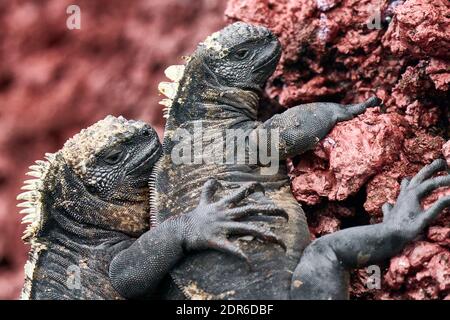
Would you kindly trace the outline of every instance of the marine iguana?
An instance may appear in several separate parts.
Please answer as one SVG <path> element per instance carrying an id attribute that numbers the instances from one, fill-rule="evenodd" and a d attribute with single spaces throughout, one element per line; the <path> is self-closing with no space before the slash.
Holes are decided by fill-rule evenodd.
<path id="1" fill-rule="evenodd" d="M 148 295 L 156 291 L 158 285 L 173 265 L 191 251 L 212 248 L 238 254 L 230 249 L 226 235 L 238 232 L 282 245 L 281 241 L 268 230 L 252 226 L 235 220 L 252 214 L 253 205 L 241 206 L 239 212 L 234 207 L 248 195 L 262 188 L 258 184 L 252 183 L 244 185 L 229 197 L 216 201 L 214 196 L 220 184 L 212 178 L 204 184 L 198 206 L 185 215 L 172 218 L 149 231 L 149 203 L 148 182 L 152 167 L 161 154 L 161 146 L 155 131 L 143 122 L 108 116 L 68 140 L 60 151 L 46 155 L 46 161 L 37 161 L 28 174 L 36 178 L 25 182 L 23 188 L 25 192 L 18 196 L 24 217 L 23 222 L 28 224 L 23 239 L 32 245 L 25 268 L 25 281 L 21 299 L 117 299 Z M 261 214 L 284 215 L 283 211 L 272 206 L 258 207 Z M 122 281 L 125 276 L 127 280 L 126 291 L 122 292 Z M 150 272 L 152 281 L 142 283 L 141 279 L 147 279 Z"/>
<path id="2" fill-rule="evenodd" d="M 151 222 L 156 226 L 171 217 L 187 213 L 195 207 L 203 185 L 208 177 L 213 176 L 225 186 L 221 194 L 226 194 L 243 183 L 261 182 L 267 194 L 256 192 L 249 198 L 249 202 L 271 201 L 288 212 L 289 222 L 278 220 L 253 222 L 256 227 L 267 226 L 287 244 L 286 252 L 275 246 L 266 245 L 254 240 L 236 238 L 233 242 L 251 261 L 252 269 L 248 269 L 245 264 L 219 252 L 205 251 L 192 254 L 175 266 L 170 273 L 177 286 L 187 298 L 204 299 L 270 299 L 309 298 L 342 299 L 347 297 L 346 273 L 349 268 L 363 266 L 376 260 L 394 255 L 423 228 L 427 220 L 449 203 L 449 198 L 438 201 L 432 209 L 416 220 L 414 213 L 419 211 L 418 201 L 424 193 L 442 185 L 449 185 L 449 177 L 421 181 L 443 167 L 443 162 L 439 161 L 426 168 L 405 187 L 397 205 L 391 209 L 384 208 L 389 214 L 382 224 L 344 230 L 310 243 L 310 239 L 304 212 L 291 193 L 284 160 L 313 148 L 317 142 L 325 136 L 337 122 L 348 120 L 379 104 L 380 99 L 373 97 L 364 102 L 347 106 L 334 103 L 312 103 L 291 108 L 262 123 L 256 120 L 259 96 L 265 82 L 274 71 L 281 53 L 280 44 L 274 34 L 264 27 L 237 22 L 208 37 L 187 60 L 187 65 L 169 67 L 165 73 L 173 82 L 161 83 L 159 89 L 168 98 L 160 102 L 166 106 L 165 115 L 167 119 L 164 136 L 162 156 L 155 166 L 151 186 Z M 245 160 L 252 158 L 266 148 L 280 155 L 281 165 L 274 175 L 263 174 L 264 163 L 238 162 L 239 155 L 234 154 L 233 161 L 224 161 L 223 150 L 229 146 L 223 138 L 230 129 L 239 129 L 245 145 Z M 193 141 L 208 150 L 206 160 L 194 150 L 200 161 L 192 160 L 192 151 L 188 145 Z M 280 135 L 275 147 L 268 141 L 263 141 L 258 132 L 266 130 L 271 138 L 272 128 Z M 171 299 L 174 292 L 166 292 L 164 296 Z M 303 249 L 309 245 L 300 263 Z M 180 143 L 187 145 L 184 149 L 178 148 Z M 220 156 L 212 161 L 211 154 Z M 225 153 L 236 149 L 233 145 Z M 199 128 L 204 128 L 199 136 Z"/>

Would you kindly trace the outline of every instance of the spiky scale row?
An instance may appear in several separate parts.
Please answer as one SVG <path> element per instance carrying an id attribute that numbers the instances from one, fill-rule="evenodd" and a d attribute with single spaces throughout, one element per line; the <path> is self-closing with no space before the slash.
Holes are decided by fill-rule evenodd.
<path id="1" fill-rule="evenodd" d="M 158 88 L 160 93 L 161 93 L 169 99 L 163 99 L 158 103 L 165 106 L 163 110 L 163 118 L 167 118 L 174 99 L 175 99 L 179 87 L 179 83 L 184 75 L 185 67 L 184 65 L 172 65 L 167 68 L 164 72 L 167 77 L 174 82 L 163 82 L 159 83 Z"/>
<path id="2" fill-rule="evenodd" d="M 17 207 L 28 208 L 33 207 L 33 203 L 31 202 L 26 201 L 26 202 L 19 203 L 17 206 Z M 22 213 L 22 212 L 23 211 L 19 212 Z"/>
<path id="3" fill-rule="evenodd" d="M 31 293 L 31 289 L 34 277 L 34 272 L 40 251 L 45 250 L 47 246 L 36 239 L 36 235 L 41 228 L 44 221 L 43 206 L 44 182 L 48 175 L 51 167 L 55 160 L 55 154 L 47 153 L 45 155 L 46 161 L 42 160 L 37 160 L 34 164 L 29 167 L 30 171 L 25 174 L 37 178 L 24 181 L 24 185 L 20 189 L 25 191 L 17 196 L 17 200 L 21 201 L 16 207 L 23 208 L 19 213 L 25 215 L 22 219 L 22 224 L 28 224 L 21 239 L 30 244 L 31 248 L 28 259 L 24 267 L 25 275 L 25 282 L 21 294 L 21 299 L 28 299 Z"/>
<path id="4" fill-rule="evenodd" d="M 44 180 L 49 170 L 51 164 L 49 160 L 54 160 L 54 155 L 50 154 L 46 154 L 47 161 L 39 160 L 29 167 L 30 171 L 25 174 L 37 178 L 37 179 L 26 180 L 20 189 L 25 191 L 17 196 L 17 201 L 23 201 L 16 205 L 20 208 L 24 208 L 19 213 L 25 215 L 22 219 L 22 223 L 28 224 L 22 238 L 25 241 L 29 241 L 39 230 L 43 221 L 42 220 L 42 209 L 43 205 L 42 203 Z"/>
<path id="5" fill-rule="evenodd" d="M 41 180 L 42 179 L 30 179 L 32 180 L 28 180 L 24 181 L 24 184 L 21 188 L 21 190 L 34 190 L 41 189 L 43 184 Z M 18 200 L 20 200 L 19 198 Z"/>
<path id="6" fill-rule="evenodd" d="M 158 88 L 161 93 L 167 97 L 172 100 L 175 98 L 178 87 L 177 83 L 171 82 L 161 82 L 160 84 L 159 82 Z"/>
<path id="7" fill-rule="evenodd" d="M 173 100 L 167 99 L 163 99 L 158 103 L 165 106 L 166 107 L 171 107 L 172 101 Z"/>
<path id="8" fill-rule="evenodd" d="M 39 200 L 40 194 L 37 192 L 33 190 L 35 190 L 33 185 L 26 185 L 22 187 L 22 189 L 27 188 L 25 189 L 30 190 L 32 191 L 27 191 L 22 193 L 18 195 L 16 199 L 18 200 L 35 202 L 38 198 Z"/>
<path id="9" fill-rule="evenodd" d="M 31 172 L 27 172 L 26 175 L 38 178 L 41 178 L 42 177 L 42 173 L 38 171 L 30 171 Z M 31 168 L 29 169 L 33 170 L 33 168 L 30 167 L 32 167 L 34 166 L 29 167 Z"/>
<path id="10" fill-rule="evenodd" d="M 150 197 L 149 196 L 150 216 L 150 228 L 155 228 L 158 224 L 157 217 L 156 212 L 157 214 L 156 198 L 155 194 L 156 190 L 156 185 L 155 187 L 157 177 L 157 173 L 160 169 L 161 171 L 161 166 L 159 162 L 157 162 L 154 166 L 151 174 L 149 180 L 149 184 L 148 182 Z"/>
<path id="11" fill-rule="evenodd" d="M 179 88 L 179 83 L 183 77 L 185 69 L 185 65 L 172 65 L 167 68 L 164 72 L 167 78 L 168 78 L 174 82 L 161 82 L 158 86 L 159 92 L 167 97 L 167 99 L 163 99 L 158 103 L 166 107 L 163 110 L 163 117 L 167 119 L 169 115 L 170 110 Z M 150 199 L 150 227 L 152 228 L 157 226 L 158 222 L 156 219 L 156 211 L 155 213 L 156 203 L 155 196 L 152 194 L 155 192 L 156 174 L 159 167 L 156 163 L 151 174 L 149 181 Z M 189 62 L 190 57 L 182 57 L 187 62 Z"/>
<path id="12" fill-rule="evenodd" d="M 184 73 L 185 66 L 183 65 L 172 65 L 167 68 L 164 73 L 169 79 L 175 82 L 179 82 L 182 78 Z"/>

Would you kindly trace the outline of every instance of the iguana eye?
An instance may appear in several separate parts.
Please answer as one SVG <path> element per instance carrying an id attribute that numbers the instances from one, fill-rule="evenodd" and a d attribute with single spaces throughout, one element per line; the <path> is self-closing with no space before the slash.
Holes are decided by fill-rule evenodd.
<path id="1" fill-rule="evenodd" d="M 108 164 L 113 165 L 119 163 L 122 159 L 124 154 L 124 150 L 119 148 L 115 148 L 108 152 L 104 157 L 104 161 Z"/>
<path id="2" fill-rule="evenodd" d="M 239 60 L 242 60 L 248 57 L 249 53 L 249 50 L 247 49 L 241 49 L 239 50 L 234 53 L 234 57 Z"/>
<path id="3" fill-rule="evenodd" d="M 143 135 L 146 136 L 151 136 L 151 132 L 149 128 L 144 128 L 142 132 Z"/>

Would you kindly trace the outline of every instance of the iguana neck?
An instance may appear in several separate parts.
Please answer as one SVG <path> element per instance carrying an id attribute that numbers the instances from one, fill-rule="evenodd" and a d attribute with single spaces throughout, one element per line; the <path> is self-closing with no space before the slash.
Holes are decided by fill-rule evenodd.
<path id="1" fill-rule="evenodd" d="M 44 195 L 45 210 L 49 213 L 48 218 L 60 223 L 61 227 L 66 229 L 68 232 L 72 230 L 72 226 L 79 225 L 81 228 L 80 233 L 84 230 L 89 230 L 88 235 L 92 235 L 92 230 L 103 230 L 121 232 L 131 236 L 138 236 L 148 229 L 148 205 L 146 199 L 142 199 L 139 201 L 131 201 L 124 203 L 117 203 L 100 199 L 97 195 L 91 194 L 67 166 L 63 166 L 59 174 L 61 178 L 56 184 L 54 188 Z M 43 228 L 44 233 L 46 229 L 54 227 L 48 223 Z"/>
<path id="2" fill-rule="evenodd" d="M 40 228 L 33 230 L 32 236 L 25 239 L 32 245 L 25 266 L 25 280 L 20 299 L 28 299 L 33 298 L 33 291 L 48 289 L 49 281 L 54 281 L 55 286 L 61 293 L 65 291 L 64 277 L 61 273 L 65 274 L 67 267 L 71 265 L 77 266 L 82 261 L 96 261 L 101 256 L 103 262 L 108 260 L 107 255 L 116 250 L 115 244 L 122 244 L 131 238 L 122 232 L 103 228 L 92 219 L 92 213 L 99 208 L 94 202 L 86 203 L 86 192 L 72 180 L 72 176 L 62 175 L 70 173 L 56 164 L 62 164 L 57 161 L 50 165 L 49 171 L 43 178 L 42 188 L 40 192 L 38 222 L 35 226 Z M 96 267 L 105 268 L 101 265 Z"/>
<path id="3" fill-rule="evenodd" d="M 255 121 L 257 117 L 257 111 L 259 103 L 259 94 L 254 91 L 223 87 L 203 86 L 199 88 L 184 88 L 174 100 L 167 119 L 164 137 L 164 141 L 171 140 L 175 130 L 188 124 L 195 121 L 202 121 L 203 123 L 216 124 L 226 127 L 230 121 Z"/>
<path id="4" fill-rule="evenodd" d="M 70 246 L 71 251 L 77 251 L 77 248 L 86 247 L 86 246 L 93 247 L 104 244 L 106 241 L 116 239 L 126 239 L 130 237 L 122 232 L 107 229 L 81 221 L 78 221 L 73 218 L 73 213 L 62 207 L 56 208 L 49 208 L 49 215 L 50 219 L 38 238 L 39 242 L 46 243 L 59 243 L 64 246 Z M 65 239 L 67 240 L 60 241 L 60 240 Z"/>
<path id="5" fill-rule="evenodd" d="M 193 121 L 221 121 L 225 118 L 247 117 L 250 120 L 256 120 L 259 101 L 260 89 L 256 87 L 248 88 L 229 87 L 223 84 L 209 68 L 207 64 L 203 62 L 203 57 L 194 54 L 189 60 L 185 67 L 178 65 L 176 69 L 183 70 L 181 77 L 175 74 L 171 77 L 174 83 L 166 83 L 161 88 L 161 92 L 170 98 L 169 103 L 164 139 L 169 138 L 173 131 L 184 124 Z M 166 87 L 167 89 L 176 88 L 173 93 L 165 92 Z M 166 71 L 166 75 L 170 76 L 170 66 Z"/>
<path id="6" fill-rule="evenodd" d="M 247 116 L 251 120 L 256 120 L 257 116 L 257 110 L 259 103 L 259 94 L 254 91 L 244 90 L 237 88 L 208 88 L 202 95 L 201 105 L 209 109 L 204 120 L 213 120 L 218 118 L 225 111 L 229 111 Z M 214 106 L 217 108 L 210 108 L 210 106 Z"/>
<path id="7" fill-rule="evenodd" d="M 50 214 L 56 218 L 51 221 L 52 227 L 47 229 L 46 234 L 37 239 L 33 240 L 25 272 L 26 276 L 21 299 L 52 299 L 56 298 L 79 299 L 86 299 L 90 297 L 96 299 L 102 299 L 119 296 L 110 285 L 107 276 L 109 265 L 115 255 L 130 245 L 135 240 L 122 233 L 98 228 L 74 221 L 68 218 L 66 213 L 60 212 Z M 82 286 L 72 289 L 68 286 L 77 282 Z M 85 285 L 90 283 L 94 286 Z M 105 290 L 109 293 L 104 294 Z"/>

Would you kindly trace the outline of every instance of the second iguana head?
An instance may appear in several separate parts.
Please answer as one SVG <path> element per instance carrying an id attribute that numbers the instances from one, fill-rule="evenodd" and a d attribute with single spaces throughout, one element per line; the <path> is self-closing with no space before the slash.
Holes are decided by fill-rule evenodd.
<path id="1" fill-rule="evenodd" d="M 19 195 L 18 199 L 24 202 L 18 205 L 23 208 L 22 213 L 26 214 L 23 221 L 29 224 L 23 237 L 30 242 L 45 238 L 51 228 L 64 228 L 77 223 L 81 226 L 117 231 L 136 236 L 149 228 L 148 216 L 149 204 L 148 185 L 152 167 L 160 156 L 161 148 L 156 132 L 144 122 L 128 120 L 122 117 L 107 116 L 106 118 L 83 130 L 65 143 L 62 149 L 53 154 L 47 154 L 46 161 L 37 161 L 28 174 L 36 179 L 27 180 L 22 188 L 26 191 Z"/>

